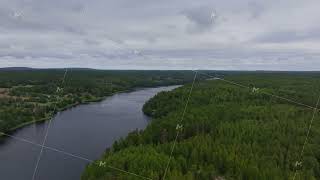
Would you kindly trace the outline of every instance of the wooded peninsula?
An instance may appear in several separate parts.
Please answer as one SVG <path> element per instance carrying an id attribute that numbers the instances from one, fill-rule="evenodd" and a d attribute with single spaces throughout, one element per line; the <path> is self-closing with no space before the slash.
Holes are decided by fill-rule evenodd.
<path id="1" fill-rule="evenodd" d="M 146 114 L 152 117 L 152 121 L 145 130 L 135 131 L 131 133 L 125 138 L 115 142 L 113 146 L 106 151 L 102 158 L 88 166 L 82 177 L 83 180 L 126 179 L 141 179 L 133 175 L 116 170 L 106 166 L 99 166 L 99 162 L 151 179 L 189 180 L 194 179 L 233 180 L 287 180 L 292 179 L 307 180 L 320 179 L 320 119 L 318 113 L 319 109 L 314 108 L 320 92 L 320 73 L 274 72 L 224 72 L 219 78 L 201 79 L 204 75 L 199 73 L 194 85 L 187 108 L 186 106 L 191 88 L 191 83 L 170 92 L 159 93 L 145 104 L 143 110 Z M 307 143 L 303 151 L 302 150 L 314 111 L 314 119 Z"/>

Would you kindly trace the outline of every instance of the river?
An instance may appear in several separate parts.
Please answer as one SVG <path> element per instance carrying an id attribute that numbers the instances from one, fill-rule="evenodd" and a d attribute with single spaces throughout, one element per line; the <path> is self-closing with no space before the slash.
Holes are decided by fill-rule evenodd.
<path id="1" fill-rule="evenodd" d="M 143 114 L 142 109 L 143 104 L 157 93 L 161 91 L 170 91 L 178 86 L 163 87 L 140 89 L 127 93 L 120 93 L 109 97 L 102 101 L 78 106 L 59 113 L 52 119 L 45 146 L 57 149 L 67 153 L 92 160 L 98 159 L 102 155 L 106 148 L 110 147 L 114 141 L 121 137 L 125 137 L 130 131 L 137 129 L 143 129 L 148 125 L 149 118 Z M 32 180 L 32 177 L 41 147 L 28 143 L 16 140 L 12 138 L 6 138 L 0 142 L 0 180 Z M 44 149 L 37 171 L 36 180 L 79 180 L 84 169 L 88 162 L 81 159 L 45 148 Z M 16 131 L 11 135 L 31 141 L 41 145 L 44 138 L 46 129 L 48 125 L 48 120 L 47 122 L 30 125 Z"/>

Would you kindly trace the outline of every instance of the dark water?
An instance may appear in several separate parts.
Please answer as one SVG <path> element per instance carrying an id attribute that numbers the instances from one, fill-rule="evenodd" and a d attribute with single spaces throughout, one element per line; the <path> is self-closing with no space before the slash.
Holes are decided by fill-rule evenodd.
<path id="1" fill-rule="evenodd" d="M 158 92 L 171 90 L 178 86 L 143 89 L 128 93 L 121 93 L 108 98 L 101 102 L 78 106 L 60 113 L 55 116 L 52 120 L 48 136 L 46 145 L 66 152 L 92 160 L 97 159 L 101 156 L 106 148 L 111 146 L 115 140 L 127 135 L 131 130 L 145 128 L 149 119 L 142 113 L 142 107 L 144 103 Z M 31 180 L 35 166 L 41 147 L 15 140 L 11 138 L 7 138 L 0 143 L 0 180 Z M 44 149 L 37 173 L 36 180 L 79 180 L 85 167 L 88 162 L 80 159 L 50 150 Z M 19 137 L 41 144 L 45 135 L 45 130 L 49 122 L 28 126 L 17 131 L 13 135 Z"/>

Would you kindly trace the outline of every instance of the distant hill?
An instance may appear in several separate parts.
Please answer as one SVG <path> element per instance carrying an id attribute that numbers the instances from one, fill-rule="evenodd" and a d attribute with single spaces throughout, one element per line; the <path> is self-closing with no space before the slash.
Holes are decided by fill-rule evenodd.
<path id="1" fill-rule="evenodd" d="M 14 71 L 29 70 L 33 70 L 33 68 L 23 67 L 7 67 L 3 68 L 0 68 L 0 71 Z"/>
<path id="2" fill-rule="evenodd" d="M 240 74 L 258 74 L 256 73 L 263 74 L 278 73 L 283 74 L 287 74 L 306 73 L 320 73 L 320 71 L 287 71 L 267 70 L 198 70 L 202 72 L 213 75 L 212 73 L 219 74 L 229 75 Z M 100 69 L 86 68 L 68 67 L 68 69 L 76 70 L 80 70 L 105 71 L 160 71 L 158 72 L 165 71 L 181 71 L 179 72 L 187 71 L 191 71 L 189 70 L 158 70 L 152 69 L 154 70 L 143 70 L 135 69 L 137 70 L 129 69 Z M 66 69 L 64 68 L 40 68 L 22 67 L 3 67 L 5 68 L 0 68 L 0 71 L 28 71 L 47 70 L 57 70 Z"/>
<path id="3" fill-rule="evenodd" d="M 66 69 L 64 68 L 38 68 L 22 67 L 7 67 L 3 68 L 0 68 L 0 71 L 29 71 L 33 70 L 31 71 L 38 70 L 53 70 Z M 86 68 L 69 68 L 67 69 L 80 70 L 94 70 L 96 69 Z"/>

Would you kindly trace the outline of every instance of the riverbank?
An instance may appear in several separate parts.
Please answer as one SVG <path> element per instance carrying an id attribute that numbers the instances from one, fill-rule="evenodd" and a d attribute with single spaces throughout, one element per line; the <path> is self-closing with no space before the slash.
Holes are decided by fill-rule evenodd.
<path id="1" fill-rule="evenodd" d="M 159 92 L 171 90 L 177 86 L 170 87 L 148 88 L 135 88 L 133 92 L 123 93 L 117 92 L 116 95 L 107 98 L 100 102 L 91 102 L 77 106 L 55 116 L 50 123 L 50 131 L 45 146 L 50 147 L 91 160 L 100 159 L 105 150 L 121 138 L 128 136 L 132 131 L 138 129 L 143 130 L 150 122 L 150 118 L 143 113 L 142 108 L 145 102 Z M 39 154 L 39 147 L 11 138 L 5 138 L 0 145 L 0 173 L 2 179 L 10 179 L 15 180 L 31 178 L 37 158 Z M 37 179 L 56 180 L 79 180 L 88 162 L 65 154 L 45 149 L 39 165 L 39 171 L 37 174 Z M 22 138 L 34 143 L 41 144 L 46 133 L 47 128 L 50 121 L 47 121 L 34 125 L 27 126 L 14 132 L 14 136 Z"/>
<path id="2" fill-rule="evenodd" d="M 16 126 L 5 132 L 6 133 L 12 133 L 20 129 L 32 124 L 41 123 L 45 122 L 53 118 L 59 113 L 64 111 L 75 107 L 81 105 L 89 104 L 91 103 L 98 102 L 102 101 L 107 98 L 120 93 L 127 93 L 135 91 L 141 89 L 148 88 L 152 88 L 163 87 L 161 86 L 157 86 L 155 87 L 141 87 L 131 88 L 127 90 L 118 91 L 106 96 L 100 97 L 95 98 L 90 100 L 84 100 L 84 101 L 71 104 L 68 105 L 62 108 L 59 108 L 55 113 L 44 118 L 27 122 L 25 122 Z M 0 134 L 0 139 L 6 137 L 6 135 L 5 134 L 1 134 L 1 131 Z"/>
<path id="3" fill-rule="evenodd" d="M 55 113 L 44 118 L 43 118 L 36 120 L 31 121 L 20 124 L 12 128 L 5 132 L 6 133 L 11 133 L 25 127 L 26 126 L 37 123 L 42 123 L 51 119 L 59 113 L 64 111 L 75 107 L 79 105 L 82 105 L 91 103 L 98 102 L 102 101 L 108 97 L 112 96 L 116 94 L 124 92 L 129 92 L 134 90 L 128 90 L 126 91 L 121 91 L 113 93 L 107 96 L 101 97 L 96 98 L 91 100 L 86 100 L 82 102 L 78 102 L 76 103 L 70 104 L 62 108 L 59 108 Z M 2 138 L 6 136 L 6 135 L 0 133 L 0 138 Z"/>
<path id="4" fill-rule="evenodd" d="M 60 108 L 59 111 L 64 110 L 77 105 L 100 101 L 107 96 L 113 95 L 111 93 L 118 93 L 123 90 L 131 90 L 137 87 L 149 87 L 168 86 L 178 84 L 183 84 L 191 81 L 193 77 L 193 71 L 166 71 L 114 70 L 99 70 L 77 69 L 71 69 L 66 77 L 63 89 L 60 87 L 62 78 L 65 74 L 65 69 L 42 69 L 44 70 L 0 71 L 0 77 L 5 77 L 0 79 L 0 132 L 8 133 L 32 123 L 45 121 L 53 117 L 56 113 L 55 107 Z M 82 102 L 76 104 L 76 102 Z"/>

